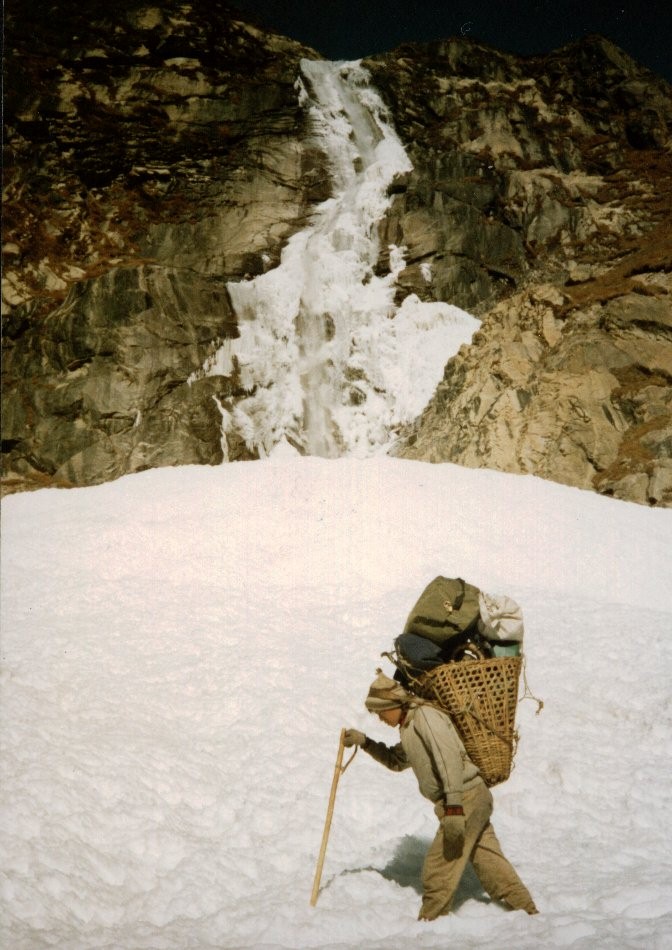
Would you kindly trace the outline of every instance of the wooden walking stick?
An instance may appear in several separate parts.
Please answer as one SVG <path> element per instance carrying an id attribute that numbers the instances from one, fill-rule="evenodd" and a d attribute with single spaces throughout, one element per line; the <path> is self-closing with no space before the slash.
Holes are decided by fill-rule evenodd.
<path id="1" fill-rule="evenodd" d="M 341 729 L 338 751 L 331 788 L 327 813 L 317 865 L 310 902 L 314 907 L 318 898 L 320 883 L 327 845 L 334 808 L 337 787 L 341 775 L 352 761 L 357 751 L 357 746 L 344 767 L 342 763 L 344 752 L 345 729 Z"/>

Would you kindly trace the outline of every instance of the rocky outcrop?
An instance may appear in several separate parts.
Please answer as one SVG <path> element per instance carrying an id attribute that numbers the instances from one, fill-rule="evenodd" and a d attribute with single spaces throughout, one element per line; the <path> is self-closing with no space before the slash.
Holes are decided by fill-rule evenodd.
<path id="1" fill-rule="evenodd" d="M 241 21 L 223 2 L 120 0 L 114 5 L 53 0 L 46 20 L 14 0 L 6 6 L 6 74 L 3 317 L 3 457 L 5 489 L 91 484 L 156 465 L 221 462 L 221 413 L 247 394 L 235 370 L 205 377 L 197 372 L 222 341 L 239 334 L 226 284 L 262 273 L 278 264 L 283 245 L 331 190 L 329 171 L 310 136 L 296 85 L 300 59 L 318 53 Z M 453 302 L 482 317 L 481 331 L 449 364 L 433 401 L 400 443 L 400 455 L 530 473 L 644 503 L 672 505 L 670 214 L 672 207 L 671 99 L 669 87 L 599 37 L 543 57 L 520 59 L 463 39 L 409 47 L 366 61 L 409 152 L 414 171 L 393 184 L 393 204 L 380 226 L 380 274 L 390 271 L 389 244 L 406 249 L 396 296 Z M 228 458 L 247 459 L 250 450 L 229 441 Z"/>
<path id="2" fill-rule="evenodd" d="M 586 308 L 572 308 L 571 299 L 552 284 L 540 284 L 520 292 L 493 307 L 473 342 L 447 365 L 445 377 L 402 453 L 407 457 L 527 473 L 643 503 L 670 505 L 672 501 L 672 312 L 669 301 L 672 285 L 668 275 L 645 273 L 634 278 L 632 291 L 606 300 L 597 298 Z"/>
<path id="3" fill-rule="evenodd" d="M 452 299 L 484 317 L 475 341 L 451 360 L 436 395 L 399 450 L 404 457 L 529 473 L 643 503 L 672 505 L 672 241 L 669 224 L 672 207 L 672 101 L 668 85 L 645 71 L 604 39 L 596 37 L 543 58 L 521 59 L 457 41 L 402 49 L 371 64 L 376 80 L 387 96 L 414 163 L 414 173 L 400 190 L 385 224 L 385 235 L 408 247 L 406 271 L 400 275 L 400 287 L 427 298 Z"/>
<path id="4" fill-rule="evenodd" d="M 303 224 L 310 208 L 329 194 L 322 159 L 303 132 L 305 120 L 295 87 L 300 58 L 318 55 L 299 44 L 238 21 L 222 3 L 86 5 L 62 2 L 49 13 L 48 29 L 36 30 L 29 10 L 16 4 L 7 17 L 8 75 L 3 310 L 3 451 L 5 488 L 91 484 L 157 465 L 222 461 L 221 420 L 217 402 L 236 393 L 236 377 L 190 381 L 217 343 L 238 333 L 225 284 L 275 266 L 286 238 Z"/>

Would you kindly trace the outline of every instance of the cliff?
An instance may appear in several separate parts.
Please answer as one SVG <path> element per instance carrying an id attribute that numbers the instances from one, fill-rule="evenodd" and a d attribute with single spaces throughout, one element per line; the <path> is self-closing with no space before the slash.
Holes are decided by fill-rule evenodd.
<path id="1" fill-rule="evenodd" d="M 310 132 L 298 85 L 301 58 L 320 58 L 312 50 L 243 22 L 222 2 L 88 4 L 85 14 L 75 3 L 58 0 L 47 14 L 31 14 L 16 2 L 7 5 L 3 337 L 3 449 L 5 490 L 92 484 L 152 466 L 222 461 L 220 408 L 247 395 L 235 365 L 226 374 L 199 376 L 197 372 L 218 345 L 239 333 L 227 285 L 275 268 L 283 247 L 331 192 L 330 171 Z M 669 87 L 599 36 L 546 56 L 525 59 L 486 48 L 466 38 L 397 50 L 366 62 L 408 151 L 414 169 L 394 182 L 392 206 L 380 224 L 379 273 L 390 272 L 389 244 L 407 248 L 396 295 L 456 303 L 479 316 L 482 329 L 447 365 L 444 378 L 422 417 L 399 439 L 399 455 L 530 473 L 644 503 L 672 505 L 672 335 L 670 221 L 672 197 L 672 104 Z M 228 443 L 229 459 L 254 455 L 242 439 Z"/>
<path id="2" fill-rule="evenodd" d="M 221 3 L 143 5 L 131 3 L 77 5 L 61 2 L 36 24 L 23 7 L 8 11 L 4 317 L 3 447 L 5 484 L 9 487 L 91 484 L 158 465 L 221 462 L 221 418 L 213 397 L 236 396 L 236 377 L 188 381 L 218 341 L 238 334 L 226 283 L 274 266 L 287 237 L 303 225 L 309 206 L 327 196 L 329 184 L 304 132 L 305 118 L 294 87 L 300 58 L 318 55 L 296 43 L 241 22 Z"/>
<path id="3" fill-rule="evenodd" d="M 415 170 L 385 227 L 412 250 L 409 265 L 399 284 L 420 293 L 449 297 L 484 317 L 474 341 L 447 364 L 444 380 L 400 451 L 405 457 L 528 473 L 639 502 L 669 505 L 672 501 L 672 277 L 672 177 L 670 88 L 604 39 L 595 37 L 542 58 L 521 59 L 459 41 L 402 49 L 371 64 L 373 75 L 391 101 L 398 128 L 407 140 Z"/>

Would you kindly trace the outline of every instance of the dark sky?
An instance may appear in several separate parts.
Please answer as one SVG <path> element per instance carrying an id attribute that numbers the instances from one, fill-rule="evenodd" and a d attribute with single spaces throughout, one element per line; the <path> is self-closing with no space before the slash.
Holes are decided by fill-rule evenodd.
<path id="1" fill-rule="evenodd" d="M 230 0 L 240 11 L 255 14 L 257 20 L 275 30 L 309 45 L 330 59 L 354 59 L 373 53 L 389 51 L 408 41 L 422 42 L 464 34 L 502 50 L 524 54 L 547 52 L 592 33 L 600 33 L 658 74 L 672 81 L 672 0 L 543 0 Z"/>

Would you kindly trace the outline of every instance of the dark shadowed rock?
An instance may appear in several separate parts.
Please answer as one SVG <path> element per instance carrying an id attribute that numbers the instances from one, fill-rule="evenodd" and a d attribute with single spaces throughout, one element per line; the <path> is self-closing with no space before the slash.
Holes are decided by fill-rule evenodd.
<path id="1" fill-rule="evenodd" d="M 329 194 L 322 158 L 303 134 L 305 121 L 295 86 L 301 56 L 316 57 L 310 49 L 236 20 L 224 3 L 87 4 L 60 2 L 37 24 L 24 6 L 11 4 L 7 20 L 8 69 L 5 226 L 3 451 L 6 487 L 91 484 L 156 465 L 221 462 L 221 417 L 216 400 L 236 394 L 236 379 L 188 381 L 216 346 L 237 331 L 226 288 L 227 280 L 258 274 L 278 262 L 283 242 L 304 223 L 309 207 Z"/>

